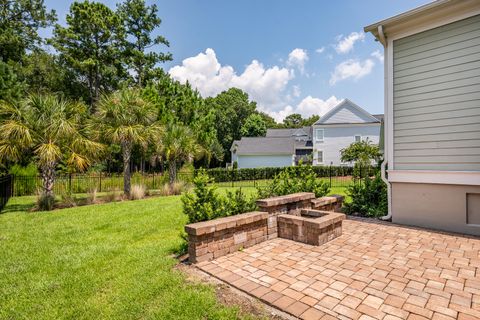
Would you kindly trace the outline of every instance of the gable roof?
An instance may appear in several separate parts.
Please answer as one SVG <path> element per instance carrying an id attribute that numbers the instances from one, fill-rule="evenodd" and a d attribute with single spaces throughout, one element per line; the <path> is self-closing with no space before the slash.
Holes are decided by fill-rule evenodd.
<path id="1" fill-rule="evenodd" d="M 357 105 L 348 99 L 345 99 L 329 111 L 316 122 L 315 121 L 314 125 L 339 124 L 366 123 L 378 123 L 381 121 L 375 117 L 362 108 Z"/>
<path id="2" fill-rule="evenodd" d="M 242 139 L 234 141 L 230 150 L 232 151 L 236 150 L 237 155 L 273 155 L 273 154 L 277 155 L 282 154 L 289 155 L 293 155 L 295 151 L 295 140 L 291 138 L 279 137 L 242 137 Z"/>
<path id="3" fill-rule="evenodd" d="M 292 137 L 311 137 L 311 127 L 304 127 L 300 128 L 296 128 L 278 129 L 267 129 L 266 137 L 285 137 L 283 138 Z"/>

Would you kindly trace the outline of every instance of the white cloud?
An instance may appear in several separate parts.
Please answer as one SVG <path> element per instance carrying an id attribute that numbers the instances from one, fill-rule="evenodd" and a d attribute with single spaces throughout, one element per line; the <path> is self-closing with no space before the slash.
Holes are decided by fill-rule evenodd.
<path id="1" fill-rule="evenodd" d="M 315 50 L 315 51 L 320 54 L 324 52 L 325 48 L 326 47 L 322 47 Z"/>
<path id="2" fill-rule="evenodd" d="M 288 83 L 293 77 L 293 72 L 285 68 L 274 66 L 270 68 L 266 68 L 258 61 L 254 60 L 247 66 L 242 74 L 237 75 L 234 69 L 230 66 L 222 66 L 219 62 L 213 49 L 208 48 L 204 53 L 200 53 L 196 56 L 188 58 L 182 61 L 182 65 L 172 67 L 168 73 L 175 79 L 183 83 L 189 81 L 193 87 L 197 88 L 203 97 L 214 96 L 223 91 L 231 87 L 236 87 L 241 89 L 248 93 L 251 99 L 257 102 L 260 108 L 266 111 L 282 103 L 283 94 Z"/>
<path id="3" fill-rule="evenodd" d="M 384 55 L 378 50 L 375 51 L 370 55 L 376 58 L 382 63 L 384 62 Z"/>
<path id="4" fill-rule="evenodd" d="M 301 90 L 299 86 L 298 85 L 294 85 L 292 88 L 292 95 L 295 97 L 299 97 L 301 94 Z"/>
<path id="5" fill-rule="evenodd" d="M 336 52 L 340 54 L 344 54 L 349 52 L 354 49 L 353 48 L 355 44 L 355 42 L 359 41 L 363 41 L 365 38 L 365 34 L 362 32 L 354 32 L 350 33 L 347 37 L 343 37 L 341 34 L 337 39 L 338 41 L 335 47 Z"/>
<path id="6" fill-rule="evenodd" d="M 305 64 L 308 60 L 309 59 L 307 51 L 303 49 L 297 48 L 296 48 L 289 53 L 287 63 L 288 66 L 295 67 L 303 74 L 305 70 Z"/>
<path id="7" fill-rule="evenodd" d="M 324 100 L 310 96 L 306 96 L 295 108 L 289 105 L 278 111 L 272 111 L 268 113 L 278 122 L 282 122 L 285 117 L 289 115 L 294 113 L 298 113 L 302 115 L 302 117 L 306 118 L 316 114 L 321 116 L 330 110 L 335 106 L 343 100 L 339 99 L 334 96 L 329 97 L 328 99 Z"/>
<path id="8" fill-rule="evenodd" d="M 333 85 L 340 81 L 351 78 L 357 80 L 369 74 L 372 70 L 375 63 L 371 59 L 367 59 L 362 62 L 356 59 L 350 59 L 341 63 L 336 66 L 334 71 L 331 75 L 330 80 L 330 85 Z"/>

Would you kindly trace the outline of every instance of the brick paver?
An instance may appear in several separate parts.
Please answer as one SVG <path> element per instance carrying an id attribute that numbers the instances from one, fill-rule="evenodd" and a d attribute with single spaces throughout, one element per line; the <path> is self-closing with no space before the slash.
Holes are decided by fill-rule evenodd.
<path id="1" fill-rule="evenodd" d="M 383 222 L 364 219 L 348 219 L 343 222 L 343 235 L 321 246 L 313 246 L 283 239 L 274 239 L 211 261 L 197 264 L 200 269 L 290 314 L 303 319 L 328 319 L 332 318 L 357 319 L 480 319 L 480 238 L 462 236 L 404 227 Z"/>

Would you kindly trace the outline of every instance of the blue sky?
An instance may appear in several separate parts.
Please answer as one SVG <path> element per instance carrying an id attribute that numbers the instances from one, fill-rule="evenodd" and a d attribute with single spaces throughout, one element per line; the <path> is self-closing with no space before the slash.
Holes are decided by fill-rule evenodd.
<path id="1" fill-rule="evenodd" d="M 369 35 L 362 32 L 364 26 L 429 2 L 428 0 L 358 0 L 332 1 L 308 0 L 298 1 L 274 0 L 244 0 L 240 1 L 214 0 L 146 1 L 157 4 L 163 23 L 157 31 L 169 40 L 174 60 L 162 66 L 175 78 L 181 81 L 189 80 L 205 96 L 214 95 L 232 86 L 240 87 L 254 99 L 262 110 L 268 112 L 279 121 L 290 113 L 297 112 L 307 116 L 314 114 L 323 114 L 344 98 L 348 98 L 372 113 L 383 113 L 383 47 Z M 71 1 L 61 1 L 47 0 L 45 5 L 56 10 L 59 17 L 59 22 L 63 24 Z M 114 9 L 116 1 L 102 1 Z"/>

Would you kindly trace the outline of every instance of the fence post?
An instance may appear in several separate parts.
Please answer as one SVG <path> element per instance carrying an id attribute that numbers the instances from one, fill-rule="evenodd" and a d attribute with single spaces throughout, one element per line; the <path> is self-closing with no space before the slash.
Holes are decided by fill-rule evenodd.
<path id="1" fill-rule="evenodd" d="M 69 173 L 69 192 L 71 195 L 72 191 L 72 173 Z"/>
<path id="2" fill-rule="evenodd" d="M 330 189 L 332 186 L 332 164 L 330 164 L 329 169 L 329 175 L 330 185 Z"/>
<path id="3" fill-rule="evenodd" d="M 155 171 L 153 171 L 153 175 L 152 179 L 153 177 L 152 185 L 152 189 L 155 189 Z"/>
<path id="4" fill-rule="evenodd" d="M 102 173 L 100 170 L 99 179 L 99 192 L 103 191 L 102 190 Z"/>

